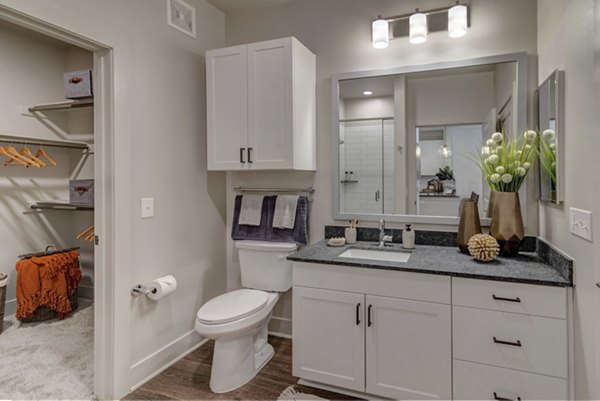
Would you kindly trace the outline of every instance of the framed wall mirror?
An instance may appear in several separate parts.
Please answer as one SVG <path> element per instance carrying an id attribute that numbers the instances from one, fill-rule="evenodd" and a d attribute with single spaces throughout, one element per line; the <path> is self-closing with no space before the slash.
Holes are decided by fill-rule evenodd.
<path id="1" fill-rule="evenodd" d="M 556 70 L 538 87 L 537 93 L 538 103 L 538 122 L 541 135 L 539 143 L 539 161 L 540 171 L 539 178 L 540 200 L 559 204 L 564 201 L 564 84 L 564 71 Z"/>
<path id="2" fill-rule="evenodd" d="M 333 172 L 333 219 L 377 220 L 383 215 L 388 221 L 440 224 L 458 224 L 460 200 L 475 192 L 480 195 L 479 206 L 483 224 L 490 223 L 486 216 L 490 191 L 478 167 L 472 160 L 483 144 L 494 132 L 503 131 L 508 135 L 517 135 L 525 130 L 527 113 L 526 54 L 520 53 L 428 65 L 404 67 L 388 70 L 333 74 L 333 158 L 337 167 Z"/>

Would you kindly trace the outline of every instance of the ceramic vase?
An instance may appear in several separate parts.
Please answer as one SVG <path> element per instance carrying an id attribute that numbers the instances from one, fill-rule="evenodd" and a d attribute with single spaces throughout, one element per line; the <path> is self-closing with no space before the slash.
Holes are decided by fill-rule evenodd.
<path id="1" fill-rule="evenodd" d="M 522 242 L 524 238 L 524 230 L 520 204 L 519 194 L 515 192 L 491 192 L 487 216 L 491 218 L 490 235 L 496 239 L 499 243 L 501 256 L 517 256 Z"/>
<path id="2" fill-rule="evenodd" d="M 460 207 L 460 219 L 457 237 L 457 244 L 461 252 L 468 253 L 468 242 L 471 237 L 476 234 L 482 233 L 478 208 L 478 203 L 468 199 L 462 199 Z"/>

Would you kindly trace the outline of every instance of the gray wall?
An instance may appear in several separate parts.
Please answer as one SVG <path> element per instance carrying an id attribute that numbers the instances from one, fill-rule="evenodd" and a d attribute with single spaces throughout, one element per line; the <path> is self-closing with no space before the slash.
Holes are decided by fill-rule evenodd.
<path id="1" fill-rule="evenodd" d="M 541 203 L 539 208 L 540 220 L 540 235 L 575 259 L 575 283 L 574 326 L 576 399 L 600 399 L 600 290 L 593 284 L 600 281 L 600 249 L 598 242 L 600 235 L 600 223 L 595 215 L 593 238 L 596 243 L 591 243 L 569 233 L 568 211 L 570 207 L 592 210 L 597 214 L 600 210 L 600 194 L 598 172 L 598 150 L 600 146 L 597 117 L 599 108 L 600 55 L 600 0 L 586 0 L 572 1 L 560 0 L 543 0 L 538 2 L 538 29 L 539 83 L 543 82 L 555 69 L 565 70 L 566 105 L 565 110 L 565 203 L 560 206 Z M 592 85 L 596 73 L 596 86 Z"/>
<path id="2" fill-rule="evenodd" d="M 392 40 L 389 47 L 383 50 L 374 49 L 371 45 L 370 20 L 379 14 L 389 16 L 411 12 L 417 7 L 425 9 L 447 6 L 449 2 L 438 0 L 409 0 L 400 2 L 396 0 L 293 0 L 277 6 L 267 7 L 252 11 L 231 12 L 226 15 L 226 45 L 234 45 L 294 35 L 316 55 L 317 73 L 317 173 L 287 172 L 249 172 L 228 174 L 228 223 L 231 224 L 232 188 L 237 185 L 258 186 L 289 186 L 291 182 L 297 187 L 314 186 L 316 190 L 310 224 L 311 241 L 319 241 L 323 236 L 323 226 L 334 222 L 332 216 L 331 169 L 336 167 L 331 164 L 330 142 L 331 128 L 331 73 L 395 67 L 519 52 L 536 53 L 536 0 L 471 0 L 471 27 L 465 37 L 451 40 L 444 32 L 431 34 L 425 44 L 417 46 L 410 44 L 407 38 Z M 228 239 L 227 258 L 228 288 L 239 287 L 239 267 L 233 243 Z M 273 330 L 289 328 L 291 316 L 290 294 L 286 294 L 276 308 L 274 315 L 283 319 L 274 323 Z M 537 233 L 537 206 L 534 200 L 528 210 L 528 232 Z M 533 65 L 531 82 L 535 88 L 535 65 Z M 530 191 L 536 190 L 532 183 Z M 442 226 L 447 230 L 452 227 Z"/>

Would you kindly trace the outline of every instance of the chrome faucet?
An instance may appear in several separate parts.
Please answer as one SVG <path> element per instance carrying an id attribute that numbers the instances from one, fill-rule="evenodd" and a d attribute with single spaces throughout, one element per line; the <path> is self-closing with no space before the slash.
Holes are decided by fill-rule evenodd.
<path id="1" fill-rule="evenodd" d="M 385 235 L 385 221 L 382 217 L 379 222 L 379 243 L 378 247 L 380 248 L 384 248 L 386 246 L 386 242 L 391 242 L 393 238 L 392 237 L 391 235 Z"/>

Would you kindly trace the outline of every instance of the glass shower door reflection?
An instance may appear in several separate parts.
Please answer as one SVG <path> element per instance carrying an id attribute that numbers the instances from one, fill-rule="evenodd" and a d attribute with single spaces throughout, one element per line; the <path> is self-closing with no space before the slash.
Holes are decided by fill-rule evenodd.
<path id="1" fill-rule="evenodd" d="M 374 119 L 362 120 L 340 121 L 340 128 L 339 165 L 340 177 L 340 210 L 344 213 L 378 214 L 387 213 L 392 213 L 394 202 L 394 162 L 393 158 L 394 138 L 393 119 Z"/>

